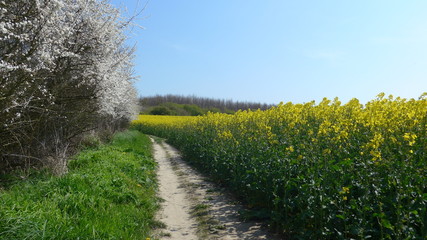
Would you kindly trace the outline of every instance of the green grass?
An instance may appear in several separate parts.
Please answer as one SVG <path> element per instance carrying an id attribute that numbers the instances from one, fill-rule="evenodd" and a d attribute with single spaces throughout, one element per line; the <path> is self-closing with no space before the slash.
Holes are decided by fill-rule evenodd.
<path id="1" fill-rule="evenodd" d="M 150 230 L 155 223 L 154 215 L 158 207 L 156 195 L 155 163 L 151 156 L 150 141 L 146 136 L 136 131 L 128 131 L 116 135 L 110 144 L 104 145 L 81 152 L 69 162 L 69 173 L 61 177 L 52 176 L 46 171 L 35 171 L 23 177 L 18 173 L 6 176 L 0 176 L 0 239 L 144 239 L 150 236 Z"/>

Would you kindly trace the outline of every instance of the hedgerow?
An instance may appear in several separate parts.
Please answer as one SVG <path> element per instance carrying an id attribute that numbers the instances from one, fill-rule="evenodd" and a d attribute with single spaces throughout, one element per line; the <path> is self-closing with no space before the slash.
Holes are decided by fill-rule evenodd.
<path id="1" fill-rule="evenodd" d="M 0 167 L 15 165 L 26 166 L 40 163 L 50 165 L 59 172 L 63 172 L 68 153 L 77 145 L 84 133 L 97 129 L 114 129 L 127 123 L 136 112 L 136 92 L 132 84 L 133 79 L 132 68 L 133 49 L 126 46 L 125 42 L 127 38 L 125 32 L 131 22 L 121 17 L 121 12 L 105 1 L 91 0 L 6 0 L 0 2 L 0 155 Z"/>

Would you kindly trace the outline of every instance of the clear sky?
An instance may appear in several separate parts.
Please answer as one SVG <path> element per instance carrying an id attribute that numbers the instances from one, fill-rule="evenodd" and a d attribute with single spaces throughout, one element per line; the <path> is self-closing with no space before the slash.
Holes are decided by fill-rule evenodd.
<path id="1" fill-rule="evenodd" d="M 354 97 L 364 102 L 371 100 L 380 92 L 408 98 L 417 98 L 427 90 L 427 0 L 400 1 L 386 0 L 363 0 L 359 1 L 341 0 L 288 0 L 151 0 L 136 22 L 146 29 L 135 32 L 132 37 L 137 46 L 135 69 L 141 79 L 135 84 L 141 96 L 151 96 L 157 94 L 175 94 L 269 103 L 290 102 L 299 103 L 337 97 L 344 103 Z M 145 0 L 111 0 L 112 5 L 127 7 L 130 14 L 144 6 Z"/>

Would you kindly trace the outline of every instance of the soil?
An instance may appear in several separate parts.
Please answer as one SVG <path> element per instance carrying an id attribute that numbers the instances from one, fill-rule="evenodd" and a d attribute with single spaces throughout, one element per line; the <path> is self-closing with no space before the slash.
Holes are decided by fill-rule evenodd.
<path id="1" fill-rule="evenodd" d="M 159 197 L 163 200 L 161 210 L 158 215 L 158 220 L 164 224 L 164 228 L 158 230 L 154 237 L 160 239 L 180 240 L 213 239 L 225 240 L 244 239 L 251 240 L 264 239 L 274 240 L 282 238 L 269 232 L 266 228 L 266 223 L 257 221 L 243 221 L 239 213 L 245 210 L 233 197 L 221 188 L 212 183 L 205 177 L 187 164 L 182 160 L 178 151 L 163 141 L 156 138 L 156 141 L 152 138 L 154 153 L 154 157 L 158 164 Z"/>

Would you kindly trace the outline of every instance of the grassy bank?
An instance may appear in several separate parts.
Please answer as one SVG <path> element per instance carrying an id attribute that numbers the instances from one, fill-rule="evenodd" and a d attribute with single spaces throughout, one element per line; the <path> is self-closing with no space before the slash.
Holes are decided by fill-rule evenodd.
<path id="1" fill-rule="evenodd" d="M 110 144 L 100 146 L 96 148 L 83 151 L 70 161 L 68 174 L 61 177 L 55 177 L 46 172 L 38 172 L 0 176 L 0 239 L 144 239 L 149 236 L 150 230 L 154 223 L 154 215 L 158 205 L 155 195 L 156 186 L 155 175 L 155 163 L 151 156 L 149 139 L 144 135 L 135 131 L 128 131 L 116 135 Z"/>

